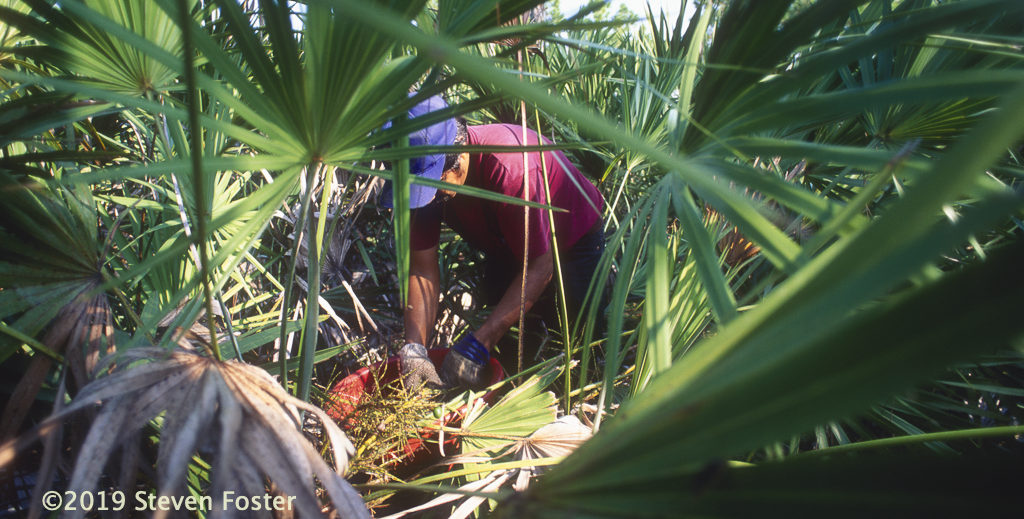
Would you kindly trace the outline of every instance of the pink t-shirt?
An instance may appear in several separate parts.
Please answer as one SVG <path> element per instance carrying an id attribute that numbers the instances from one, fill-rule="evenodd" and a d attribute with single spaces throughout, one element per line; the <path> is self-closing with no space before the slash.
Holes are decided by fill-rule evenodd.
<path id="1" fill-rule="evenodd" d="M 458 195 L 443 203 L 437 198 L 425 207 L 412 211 L 412 249 L 419 250 L 435 246 L 439 243 L 440 219 L 446 223 L 469 243 L 487 254 L 512 254 L 521 259 L 523 252 L 523 206 L 487 200 L 467 195 Z M 552 206 L 568 210 L 554 213 L 554 221 L 560 250 L 570 247 L 596 223 L 603 208 L 603 199 L 595 187 L 572 165 L 561 151 L 545 151 L 544 155 Z M 467 185 L 518 198 L 523 198 L 523 152 L 471 154 Z M 516 125 L 496 124 L 467 127 L 469 146 L 522 146 L 522 128 Z M 551 239 L 547 210 L 530 209 L 529 257 L 534 258 L 549 251 Z M 539 152 L 528 152 L 529 176 L 529 200 L 546 204 L 543 173 Z M 527 130 L 528 145 L 538 145 L 538 135 L 532 130 Z M 545 145 L 552 144 L 548 139 L 542 139 Z"/>

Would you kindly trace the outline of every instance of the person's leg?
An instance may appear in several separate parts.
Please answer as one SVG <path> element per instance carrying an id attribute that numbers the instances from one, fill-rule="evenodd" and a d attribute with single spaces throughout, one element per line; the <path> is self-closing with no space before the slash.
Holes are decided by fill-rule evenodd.
<path id="1" fill-rule="evenodd" d="M 495 305 L 499 302 L 508 286 L 514 278 L 516 266 L 504 258 L 497 255 L 485 255 L 482 283 L 482 300 L 486 306 L 491 307 Z"/>
<path id="2" fill-rule="evenodd" d="M 588 289 L 605 247 L 604 234 L 599 224 L 591 231 L 561 255 L 562 277 L 565 289 L 566 305 L 571 326 L 584 305 Z M 553 279 L 541 297 L 527 315 L 523 344 L 524 350 L 524 368 L 534 364 L 539 350 L 545 339 L 547 328 L 560 329 L 557 279 Z M 484 302 L 489 306 L 496 305 L 521 270 L 521 265 L 506 258 L 488 256 L 485 263 L 483 280 Z M 518 338 L 506 333 L 499 342 L 494 353 L 507 373 L 514 373 L 518 363 Z M 603 330 L 604 312 L 608 301 L 603 279 L 595 288 L 599 298 L 597 315 L 598 333 Z"/>
<path id="3" fill-rule="evenodd" d="M 484 302 L 490 308 L 497 304 L 520 273 L 522 268 L 518 261 L 511 261 L 506 257 L 488 255 L 485 262 L 482 284 Z M 524 368 L 533 364 L 540 345 L 543 327 L 535 312 L 554 308 L 553 298 L 549 287 L 527 315 L 526 332 L 523 342 L 524 355 L 523 356 Z M 518 337 L 510 333 L 506 333 L 499 339 L 492 354 L 501 364 L 507 375 L 517 372 L 519 347 Z M 518 328 L 518 322 L 514 326 Z"/>
<path id="4" fill-rule="evenodd" d="M 595 294 L 587 294 L 605 249 L 605 241 L 603 231 L 599 223 L 595 229 L 580 239 L 565 254 L 562 269 L 566 292 L 566 304 L 570 321 L 570 327 L 580 333 L 584 323 L 593 325 L 592 341 L 603 337 L 607 324 L 605 313 L 608 298 L 607 279 L 596 280 L 594 288 Z M 599 358 L 603 358 L 602 350 L 596 349 L 588 362 L 592 367 L 596 359 L 598 368 L 602 365 Z M 588 310 L 596 299 L 597 306 L 593 319 Z M 577 319 L 581 320 L 577 328 Z"/>
<path id="5" fill-rule="evenodd" d="M 570 319 L 574 320 L 587 301 L 587 292 L 604 251 L 605 245 L 604 233 L 598 224 L 595 230 L 585 235 L 566 252 L 562 267 L 563 278 L 565 284 L 567 304 Z M 598 306 L 596 315 L 599 322 L 603 320 L 607 300 L 604 280 L 599 280 L 595 288 L 598 298 Z M 584 313 L 582 318 L 586 319 L 588 314 Z"/>

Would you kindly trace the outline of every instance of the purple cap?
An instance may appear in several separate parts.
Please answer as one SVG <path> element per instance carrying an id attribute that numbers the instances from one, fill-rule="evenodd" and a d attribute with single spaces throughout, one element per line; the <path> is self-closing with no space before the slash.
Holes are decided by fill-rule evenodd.
<path id="1" fill-rule="evenodd" d="M 443 121 L 409 134 L 409 146 L 448 146 L 453 144 L 456 136 L 456 122 L 450 118 Z M 445 160 L 445 154 L 434 154 L 421 156 L 410 159 L 410 173 L 415 176 L 421 176 L 435 180 L 440 180 L 443 172 Z M 439 96 L 433 96 L 415 105 L 408 113 L 409 120 L 431 112 L 447 108 L 447 103 Z M 410 184 L 410 208 L 417 208 L 427 205 L 433 198 L 436 192 L 434 187 Z M 391 181 L 386 181 L 378 200 L 380 206 L 389 208 L 393 207 L 393 196 L 392 185 Z M 384 125 L 385 130 L 391 126 L 389 122 Z"/>

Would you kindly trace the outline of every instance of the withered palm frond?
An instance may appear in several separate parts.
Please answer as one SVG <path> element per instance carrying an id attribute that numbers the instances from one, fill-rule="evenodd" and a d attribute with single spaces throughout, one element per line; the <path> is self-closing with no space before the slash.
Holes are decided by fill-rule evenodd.
<path id="1" fill-rule="evenodd" d="M 575 416 L 567 415 L 539 429 L 528 437 L 517 441 L 513 449 L 516 460 L 530 460 L 566 456 L 590 438 L 593 433 L 592 429 L 586 426 Z M 514 487 L 518 491 L 524 491 L 529 484 L 529 480 L 543 472 L 543 467 L 525 467 L 520 469 Z"/>
<path id="2" fill-rule="evenodd" d="M 354 448 L 338 427 L 322 410 L 291 396 L 263 370 L 238 361 L 221 361 L 182 350 L 170 352 L 159 348 L 135 348 L 118 356 L 118 370 L 87 385 L 68 406 L 53 414 L 32 433 L 0 446 L 0 468 L 10 465 L 18 451 L 40 436 L 57 433 L 64 418 L 97 405 L 101 405 L 77 456 L 67 490 L 79 493 L 95 489 L 114 451 L 122 449 L 119 488 L 134 488 L 141 436 L 152 419 L 162 417 L 156 479 L 158 495 L 180 495 L 191 458 L 196 453 L 212 460 L 211 517 L 230 517 L 235 513 L 220 501 L 227 491 L 237 496 L 266 496 L 268 479 L 285 495 L 295 497 L 292 506 L 304 517 L 323 516 L 321 503 L 315 492 L 314 476 L 321 484 L 341 517 L 370 517 L 361 499 L 342 477 Z M 318 417 L 329 443 L 333 466 L 329 465 L 302 433 L 302 412 Z M 68 511 L 67 517 L 81 517 L 85 511 Z M 44 483 L 36 487 L 37 497 L 46 490 Z"/>
<path id="3" fill-rule="evenodd" d="M 88 297 L 84 293 L 64 306 L 53 320 L 40 342 L 54 354 L 63 355 L 75 387 L 82 387 L 90 380 L 90 376 L 101 356 L 111 353 L 113 348 L 113 328 L 110 308 L 104 294 Z M 13 392 L 0 418 L 0 441 L 12 438 L 16 435 L 51 369 L 55 360 L 46 354 L 37 354 L 32 359 Z"/>
<path id="4" fill-rule="evenodd" d="M 61 187 L 0 171 L 0 201 L 5 209 L 0 214 L 0 319 L 7 333 L 15 332 L 31 338 L 39 337 L 38 341 L 21 339 L 36 351 L 0 417 L 0 441 L 13 438 L 18 432 L 54 362 L 64 361 L 72 374 L 69 387 L 73 392 L 87 383 L 99 357 L 112 351 L 112 317 L 106 294 L 96 292 L 102 281 L 100 243 L 97 235 L 95 205 L 90 194 Z"/>

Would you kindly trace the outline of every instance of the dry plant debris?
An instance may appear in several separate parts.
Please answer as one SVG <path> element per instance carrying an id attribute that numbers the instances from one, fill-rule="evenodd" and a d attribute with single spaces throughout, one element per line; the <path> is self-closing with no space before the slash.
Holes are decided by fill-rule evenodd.
<path id="1" fill-rule="evenodd" d="M 244 496 L 267 496 L 268 479 L 279 492 L 296 498 L 293 507 L 303 517 L 324 516 L 314 481 L 314 475 L 326 491 L 341 518 L 370 517 L 360 495 L 341 477 L 354 447 L 323 410 L 289 395 L 269 374 L 257 367 L 235 361 L 223 362 L 180 349 L 171 352 L 158 348 L 135 348 L 117 355 L 117 371 L 88 384 L 69 405 L 57 410 L 30 433 L 0 446 L 0 469 L 10 466 L 16 454 L 42 436 L 48 440 L 59 434 L 62 422 L 71 415 L 99 405 L 99 409 L 79 451 L 67 490 L 79 493 L 96 489 L 115 450 L 121 450 L 119 489 L 134 489 L 137 469 L 141 466 L 140 446 L 148 424 L 162 414 L 156 481 L 157 495 L 180 496 L 191 456 L 195 451 L 212 460 L 212 482 L 209 494 L 215 503 L 209 517 L 230 517 L 242 512 L 248 517 L 259 513 L 224 510 L 218 500 L 228 490 Z M 318 417 L 332 448 L 333 466 L 329 466 L 301 431 L 301 412 Z M 35 489 L 34 507 L 49 484 L 42 477 Z M 67 512 L 65 517 L 83 517 L 84 511 Z M 46 441 L 48 451 L 56 442 Z M 158 510 L 153 516 L 167 515 Z"/>
<path id="2" fill-rule="evenodd" d="M 63 307 L 42 339 L 42 343 L 57 354 L 63 354 L 70 372 L 72 391 L 85 385 L 91 380 L 90 375 L 101 357 L 113 352 L 113 327 L 110 307 L 105 296 L 101 295 L 90 297 L 79 295 Z M 0 442 L 13 438 L 21 426 L 29 410 L 53 365 L 54 359 L 42 354 L 33 355 L 32 360 L 3 409 L 3 413 L 0 417 Z M 98 284 L 93 282 L 86 285 L 87 291 Z"/>

